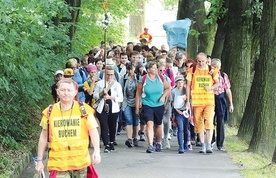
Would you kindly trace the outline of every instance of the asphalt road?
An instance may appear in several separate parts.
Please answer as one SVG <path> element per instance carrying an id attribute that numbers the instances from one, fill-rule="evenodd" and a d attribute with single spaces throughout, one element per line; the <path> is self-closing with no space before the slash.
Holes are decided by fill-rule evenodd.
<path id="1" fill-rule="evenodd" d="M 241 176 L 239 167 L 233 163 L 231 159 L 227 155 L 227 153 L 219 151 L 214 147 L 214 153 L 210 154 L 202 154 L 198 153 L 200 147 L 193 146 L 193 150 L 182 154 L 178 154 L 177 138 L 172 136 L 171 145 L 171 149 L 167 150 L 163 150 L 160 152 L 146 153 L 147 146 L 147 142 L 139 142 L 139 147 L 128 148 L 125 144 L 126 136 L 126 132 L 116 137 L 119 146 L 115 146 L 116 151 L 109 153 L 104 153 L 103 151 L 104 147 L 102 145 L 101 152 L 102 160 L 100 164 L 95 166 L 95 168 L 98 173 L 100 178 L 187 178 L 185 177 L 200 178 L 202 177 L 207 178 L 240 178 Z M 34 164 L 32 161 L 20 177 L 22 178 L 35 178 Z M 90 149 L 91 153 L 92 149 Z"/>

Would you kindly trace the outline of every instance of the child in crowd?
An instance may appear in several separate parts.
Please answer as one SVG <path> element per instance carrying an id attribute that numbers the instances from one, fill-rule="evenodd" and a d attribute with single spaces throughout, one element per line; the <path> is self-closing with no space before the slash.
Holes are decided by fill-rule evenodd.
<path id="1" fill-rule="evenodd" d="M 171 93 L 171 95 L 173 103 L 175 117 L 178 129 L 177 136 L 179 146 L 178 153 L 181 154 L 187 151 L 188 149 L 188 142 L 189 132 L 188 128 L 189 122 L 189 112 L 185 107 L 186 93 L 186 89 L 184 86 L 184 84 L 185 80 L 183 75 L 178 75 L 175 79 L 176 84 L 176 88 L 173 89 Z"/>
<path id="2" fill-rule="evenodd" d="M 58 102 L 59 100 L 58 96 L 57 95 L 56 88 L 57 90 L 57 85 L 56 85 L 58 81 L 59 81 L 63 78 L 64 72 L 61 70 L 57 70 L 55 73 L 54 80 L 55 78 L 55 83 L 53 84 L 51 88 L 52 90 L 53 104 Z"/>

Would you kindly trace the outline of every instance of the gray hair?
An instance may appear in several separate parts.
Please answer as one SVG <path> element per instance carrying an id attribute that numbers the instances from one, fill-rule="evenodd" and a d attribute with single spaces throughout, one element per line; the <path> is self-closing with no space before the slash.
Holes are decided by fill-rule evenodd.
<path id="1" fill-rule="evenodd" d="M 221 64 L 221 60 L 217 58 L 213 58 L 211 61 L 211 66 L 216 66 L 217 64 Z"/>
<path id="2" fill-rule="evenodd" d="M 153 67 L 156 63 L 152 61 L 148 61 L 150 62 L 147 62 L 146 67 L 145 65 L 146 70 L 147 70 Z"/>

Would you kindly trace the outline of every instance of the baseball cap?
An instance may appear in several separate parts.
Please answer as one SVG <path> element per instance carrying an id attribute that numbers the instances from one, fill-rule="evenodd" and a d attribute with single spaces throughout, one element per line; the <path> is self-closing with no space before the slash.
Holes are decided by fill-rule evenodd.
<path id="1" fill-rule="evenodd" d="M 59 74 L 64 75 L 64 72 L 62 70 L 58 70 L 55 72 L 55 76 Z"/>
<path id="2" fill-rule="evenodd" d="M 73 69 L 69 68 L 66 68 L 64 71 L 64 77 L 71 77 L 75 74 L 74 73 Z"/>
<path id="3" fill-rule="evenodd" d="M 180 80 L 185 80 L 183 75 L 179 75 L 175 77 L 175 82 L 176 82 Z"/>

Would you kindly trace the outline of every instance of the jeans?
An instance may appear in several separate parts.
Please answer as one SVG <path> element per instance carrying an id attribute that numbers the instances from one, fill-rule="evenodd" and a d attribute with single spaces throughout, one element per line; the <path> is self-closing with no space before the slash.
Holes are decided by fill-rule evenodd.
<path id="1" fill-rule="evenodd" d="M 138 126 L 139 122 L 139 120 L 135 112 L 135 107 L 133 107 L 127 106 L 124 111 L 123 113 L 126 121 L 126 125 L 129 125 Z"/>
<path id="2" fill-rule="evenodd" d="M 189 132 L 188 128 L 189 124 L 188 118 L 187 118 L 183 115 L 181 115 L 175 112 L 175 115 L 178 129 L 177 136 L 179 147 L 179 149 L 183 149 L 183 150 L 187 149 L 188 138 L 189 136 Z"/>

